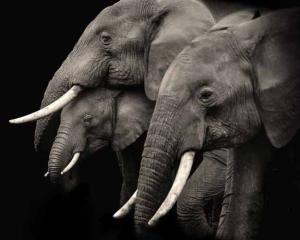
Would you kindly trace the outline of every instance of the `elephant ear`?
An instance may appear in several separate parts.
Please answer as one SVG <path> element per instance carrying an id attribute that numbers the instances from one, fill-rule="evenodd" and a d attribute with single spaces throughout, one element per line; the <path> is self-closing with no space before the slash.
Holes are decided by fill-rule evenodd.
<path id="1" fill-rule="evenodd" d="M 300 56 L 300 8 L 296 9 L 290 9 L 278 11 L 264 16 L 244 25 L 239 27 L 238 35 L 243 36 L 244 42 L 250 49 L 251 57 L 253 63 L 254 75 L 256 79 L 254 85 L 257 91 L 257 98 L 262 121 L 269 139 L 274 146 L 280 148 L 287 144 L 295 135 L 299 129 L 300 125 L 300 66 L 299 62 Z"/>
<path id="2" fill-rule="evenodd" d="M 156 0 L 160 7 L 156 14 L 158 15 L 153 18 L 158 30 L 151 44 L 149 53 L 147 74 L 145 77 L 145 90 L 147 97 L 153 101 L 157 98 L 159 87 L 164 74 L 171 63 L 182 49 L 193 39 L 209 30 L 215 23 L 213 18 L 208 8 L 203 4 L 199 2 L 191 0 L 181 1 L 183 0 L 161 1 Z"/>
<path id="3" fill-rule="evenodd" d="M 215 31 L 224 29 L 246 22 L 250 21 L 260 16 L 261 15 L 259 10 L 253 9 L 245 9 L 230 14 L 224 17 L 214 25 L 211 29 L 211 31 Z"/>
<path id="4" fill-rule="evenodd" d="M 118 102 L 115 127 L 112 144 L 112 149 L 115 151 L 119 151 L 123 150 L 127 147 L 135 142 L 148 128 L 150 122 L 154 107 L 154 103 L 150 101 L 146 98 L 145 94 L 138 91 L 130 91 L 128 90 L 124 93 L 118 98 Z"/>

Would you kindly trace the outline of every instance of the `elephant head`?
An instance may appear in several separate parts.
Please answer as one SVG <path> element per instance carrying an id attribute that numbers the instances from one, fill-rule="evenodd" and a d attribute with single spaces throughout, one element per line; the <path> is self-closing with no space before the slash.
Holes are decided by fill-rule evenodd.
<path id="1" fill-rule="evenodd" d="M 98 150 L 107 146 L 111 146 L 113 150 L 119 151 L 124 149 L 133 143 L 147 130 L 153 110 L 153 104 L 139 91 L 128 91 L 124 93 L 114 90 L 103 89 L 99 88 L 88 90 L 82 93 L 73 101 L 63 108 L 61 112 L 61 120 L 56 137 L 51 148 L 48 165 L 49 176 L 52 182 L 57 182 L 61 183 L 67 188 L 72 187 L 76 179 L 71 169 L 80 158 L 84 158 Z"/>
<path id="2" fill-rule="evenodd" d="M 135 210 L 135 221 L 142 226 L 153 224 L 170 209 L 176 200 L 189 173 L 195 151 L 206 151 L 223 147 L 227 148 L 241 146 L 253 139 L 258 133 L 265 132 L 272 145 L 279 148 L 284 146 L 294 137 L 300 126 L 300 84 L 299 77 L 300 67 L 298 61 L 300 57 L 299 41 L 300 37 L 300 9 L 293 9 L 274 12 L 237 26 L 226 28 L 216 29 L 194 40 L 178 55 L 169 68 L 162 81 L 158 97 L 145 142 L 138 183 L 138 191 Z M 182 165 L 178 170 L 179 175 L 165 200 L 157 212 L 161 201 L 154 197 L 160 194 L 159 187 L 168 180 L 175 162 L 180 159 Z"/>
<path id="3" fill-rule="evenodd" d="M 165 71 L 171 62 L 187 43 L 210 28 L 214 23 L 213 17 L 207 7 L 202 3 L 192 0 L 122 0 L 103 10 L 87 27 L 71 52 L 54 75 L 45 92 L 40 111 L 9 122 L 14 123 L 21 123 L 38 119 L 35 135 L 35 145 L 37 149 L 41 142 L 47 140 L 49 126 L 57 120 L 55 112 L 59 110 L 78 95 L 83 89 L 94 88 L 98 86 L 108 85 L 116 87 L 137 85 L 144 86 L 148 98 L 155 100 L 161 80 Z"/>

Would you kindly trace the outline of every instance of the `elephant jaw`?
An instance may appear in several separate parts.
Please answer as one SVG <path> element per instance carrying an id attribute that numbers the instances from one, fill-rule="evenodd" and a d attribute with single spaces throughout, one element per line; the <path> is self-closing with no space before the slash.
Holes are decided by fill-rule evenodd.
<path id="1" fill-rule="evenodd" d="M 154 215 L 147 224 L 150 226 L 154 226 L 160 218 L 164 216 L 169 212 L 176 202 L 184 187 L 187 181 L 193 166 L 194 158 L 196 153 L 193 151 L 188 151 L 182 155 L 176 176 L 172 186 L 167 196 Z M 131 197 L 113 216 L 114 218 L 119 219 L 125 217 L 132 209 L 136 200 L 137 190 Z"/>
<path id="2" fill-rule="evenodd" d="M 69 172 L 62 176 L 62 178 L 61 185 L 64 190 L 68 192 L 72 190 L 77 186 L 78 182 L 77 174 L 73 171 Z"/>

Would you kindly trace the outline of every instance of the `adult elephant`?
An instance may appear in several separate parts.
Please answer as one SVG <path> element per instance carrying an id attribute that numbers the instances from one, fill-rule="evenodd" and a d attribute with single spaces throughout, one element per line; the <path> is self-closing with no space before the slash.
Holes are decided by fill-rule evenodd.
<path id="1" fill-rule="evenodd" d="M 140 85 L 144 85 L 148 98 L 154 100 L 157 94 L 161 78 L 171 62 L 190 40 L 202 34 L 212 27 L 215 22 L 208 8 L 202 3 L 192 0 L 122 0 L 103 10 L 87 27 L 71 52 L 54 75 L 47 88 L 41 105 L 43 109 L 37 112 L 9 122 L 14 123 L 21 123 L 38 119 L 35 135 L 35 144 L 37 148 L 42 141 L 49 139 L 47 131 L 57 118 L 58 114 L 51 114 L 59 110 L 78 95 L 83 89 L 94 88 L 100 85 L 108 85 L 116 87 Z M 43 146 L 50 145 L 42 143 Z"/>
<path id="2" fill-rule="evenodd" d="M 227 28 L 216 29 L 205 35 L 196 39 L 179 54 L 164 76 L 144 147 L 138 184 L 138 192 L 135 210 L 135 221 L 142 226 L 152 225 L 169 210 L 176 200 L 184 183 L 181 180 L 181 188 L 173 187 L 159 209 L 160 202 L 153 198 L 162 184 L 167 180 L 173 164 L 179 159 L 183 160 L 182 165 L 191 164 L 194 152 L 210 150 L 222 147 L 235 147 L 231 155 L 226 180 L 226 193 L 217 238 L 222 239 L 255 239 L 258 231 L 259 217 L 262 206 L 262 190 L 265 165 L 272 158 L 273 148 L 280 148 L 288 144 L 298 131 L 300 126 L 300 93 L 299 68 L 300 50 L 299 46 L 300 34 L 300 9 L 288 9 L 271 13 L 244 24 Z"/>

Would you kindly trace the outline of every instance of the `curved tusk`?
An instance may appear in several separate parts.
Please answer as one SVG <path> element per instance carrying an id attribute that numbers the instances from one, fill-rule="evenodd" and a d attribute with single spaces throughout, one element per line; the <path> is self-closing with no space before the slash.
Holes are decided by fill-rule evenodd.
<path id="1" fill-rule="evenodd" d="M 76 153 L 75 153 L 72 159 L 68 165 L 67 165 L 61 173 L 61 175 L 65 174 L 67 172 L 72 169 L 79 159 L 80 155 L 80 153 L 78 152 Z"/>
<path id="2" fill-rule="evenodd" d="M 9 123 L 14 124 L 20 124 L 28 122 L 34 121 L 47 116 L 61 109 L 75 98 L 76 98 L 78 94 L 82 91 L 82 87 L 75 85 L 77 86 L 74 86 L 70 89 L 62 96 L 58 99 L 49 105 L 35 112 L 16 119 L 9 120 Z"/>
<path id="3" fill-rule="evenodd" d="M 45 179 L 46 178 L 49 176 L 49 172 L 47 171 L 44 175 Z"/>
<path id="4" fill-rule="evenodd" d="M 173 184 L 167 196 L 162 204 L 155 214 L 150 220 L 148 223 L 149 227 L 155 225 L 158 220 L 162 217 L 167 214 L 176 202 L 185 185 L 191 171 L 194 159 L 195 153 L 196 152 L 191 151 L 190 152 L 186 152 L 181 158 L 180 164 Z"/>
<path id="5" fill-rule="evenodd" d="M 129 200 L 113 215 L 113 218 L 119 219 L 125 217 L 130 211 L 133 207 L 134 203 L 135 203 L 137 194 L 137 190 L 136 190 Z"/>

